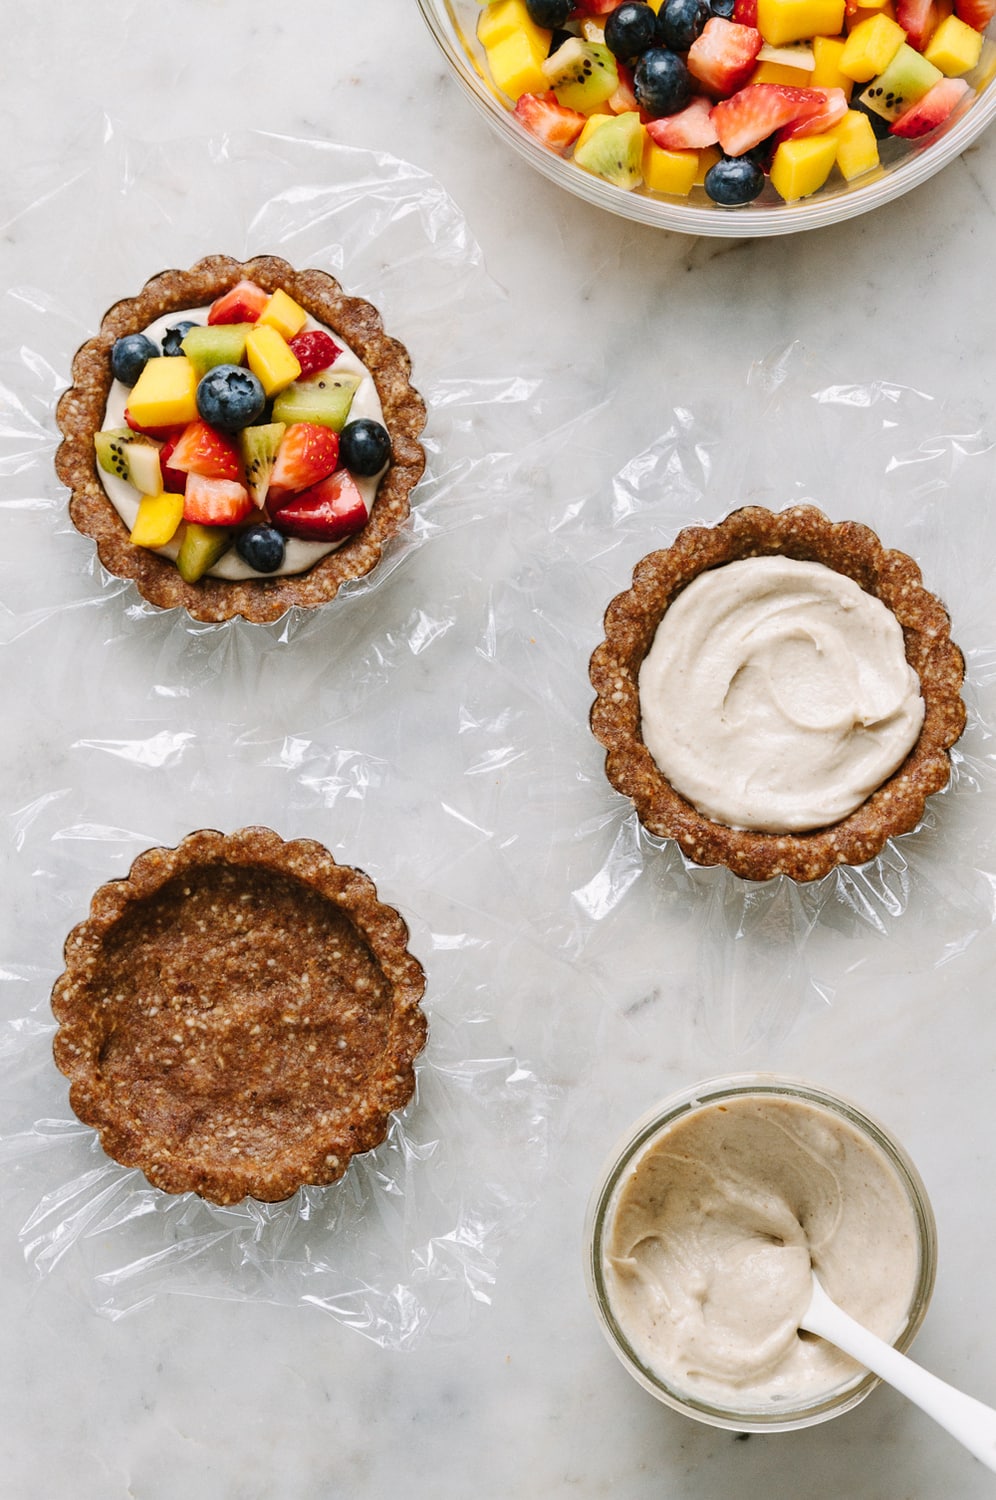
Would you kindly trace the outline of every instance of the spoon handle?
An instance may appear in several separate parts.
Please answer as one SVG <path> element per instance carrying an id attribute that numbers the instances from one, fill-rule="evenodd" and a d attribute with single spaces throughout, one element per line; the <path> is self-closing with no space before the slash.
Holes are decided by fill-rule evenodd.
<path id="1" fill-rule="evenodd" d="M 807 1330 L 824 1337 L 897 1389 L 930 1416 L 991 1470 L 996 1471 L 996 1411 L 939 1379 L 862 1326 L 825 1297 L 821 1290 L 815 1294 L 802 1324 Z"/>

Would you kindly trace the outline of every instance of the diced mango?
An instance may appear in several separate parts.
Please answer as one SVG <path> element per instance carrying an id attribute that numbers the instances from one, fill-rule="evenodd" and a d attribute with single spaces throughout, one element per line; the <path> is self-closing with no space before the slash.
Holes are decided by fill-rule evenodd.
<path id="1" fill-rule="evenodd" d="M 887 16 L 890 20 L 897 21 L 898 19 L 896 7 L 892 0 L 888 0 L 884 6 L 875 5 L 853 4 L 849 3 L 845 16 L 845 30 L 848 34 L 863 21 L 879 15 Z"/>
<path id="2" fill-rule="evenodd" d="M 288 341 L 301 331 L 307 320 L 307 313 L 282 289 L 277 289 L 270 297 L 258 319 L 257 326 L 262 325 L 272 326 Z"/>
<path id="3" fill-rule="evenodd" d="M 836 36 L 843 30 L 845 0 L 758 0 L 757 13 L 757 27 L 766 42 L 776 45 L 823 35 Z"/>
<path id="4" fill-rule="evenodd" d="M 699 186 L 703 185 L 706 174 L 715 163 L 721 159 L 721 153 L 717 147 L 711 146 L 698 150 L 698 165 L 694 185 Z"/>
<path id="5" fill-rule="evenodd" d="M 687 196 L 695 182 L 699 166 L 699 153 L 695 150 L 670 150 L 659 147 L 648 138 L 643 151 L 643 177 L 645 186 L 656 192 Z"/>
<path id="6" fill-rule="evenodd" d="M 884 72 L 905 40 L 906 33 L 900 25 L 882 12 L 859 22 L 849 33 L 839 60 L 839 66 L 842 73 L 858 82 L 867 82 Z"/>
<path id="7" fill-rule="evenodd" d="M 541 31 L 530 23 L 529 28 L 525 28 L 508 36 L 486 49 L 489 68 L 496 87 L 516 102 L 523 93 L 542 93 L 548 90 L 549 84 L 541 66 L 548 53 L 550 32 Z"/>
<path id="8" fill-rule="evenodd" d="M 947 76 L 952 77 L 957 76 L 975 67 L 980 60 L 984 35 L 952 14 L 938 26 L 924 51 L 924 56 Z"/>
<path id="9" fill-rule="evenodd" d="M 197 419 L 196 390 L 198 380 L 195 368 L 185 355 L 150 360 L 145 366 L 128 399 L 128 410 L 134 421 L 144 428 L 181 426 Z"/>
<path id="10" fill-rule="evenodd" d="M 171 540 L 178 528 L 183 517 L 184 495 L 165 491 L 155 496 L 143 496 L 140 501 L 135 521 L 130 534 L 130 540 L 137 545 L 154 548 L 163 546 Z"/>
<path id="11" fill-rule="evenodd" d="M 524 0 L 493 0 L 480 14 L 477 25 L 477 35 L 483 47 L 487 50 L 502 41 L 520 31 L 537 29 L 529 16 Z"/>
<path id="12" fill-rule="evenodd" d="M 814 68 L 811 75 L 811 86 L 815 88 L 829 88 L 840 87 L 843 91 L 849 100 L 854 82 L 840 71 L 839 62 L 845 43 L 841 38 L 832 37 L 817 37 L 813 38 Z"/>
<path id="13" fill-rule="evenodd" d="M 826 133 L 794 138 L 781 142 L 771 163 L 770 181 L 784 201 L 792 201 L 809 196 L 823 185 L 834 165 L 837 153 L 837 142 L 832 131 Z"/>
<path id="14" fill-rule="evenodd" d="M 811 72 L 769 61 L 763 61 L 758 64 L 748 81 L 751 84 L 766 83 L 786 85 L 793 87 L 809 87 L 811 82 Z"/>
<path id="15" fill-rule="evenodd" d="M 249 334 L 246 341 L 246 356 L 249 367 L 259 379 L 268 398 L 283 390 L 301 375 L 301 366 L 285 338 L 275 326 L 258 322 Z"/>
<path id="16" fill-rule="evenodd" d="M 836 158 L 837 167 L 848 182 L 877 166 L 880 160 L 877 140 L 869 118 L 863 111 L 850 110 L 831 133 L 837 141 Z"/>

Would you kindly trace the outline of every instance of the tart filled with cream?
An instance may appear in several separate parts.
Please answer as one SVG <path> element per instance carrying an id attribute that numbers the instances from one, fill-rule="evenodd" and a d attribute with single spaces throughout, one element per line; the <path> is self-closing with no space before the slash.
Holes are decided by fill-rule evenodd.
<path id="1" fill-rule="evenodd" d="M 803 882 L 874 857 L 890 837 L 916 827 L 927 796 L 945 786 L 951 773 L 948 752 L 964 727 L 963 658 L 950 639 L 948 613 L 923 587 L 916 564 L 902 553 L 886 551 L 868 528 L 849 522 L 834 524 L 813 507 L 799 506 L 777 514 L 752 506 L 736 512 L 715 528 L 688 527 L 669 548 L 644 558 L 635 571 L 632 589 L 614 599 L 605 616 L 606 638 L 593 655 L 590 676 L 598 694 L 591 716 L 593 732 L 606 749 L 606 773 L 614 786 L 632 799 L 648 832 L 676 839 L 685 854 L 698 864 L 722 863 L 744 878 L 765 879 L 783 873 Z"/>
<path id="2" fill-rule="evenodd" d="M 299 272 L 270 256 L 242 264 L 216 255 L 185 272 L 166 272 L 150 281 L 139 297 L 116 305 L 73 363 L 74 386 L 61 398 L 57 417 L 64 436 L 56 469 L 73 491 L 70 512 L 77 527 L 97 540 L 101 560 L 111 572 L 135 579 L 146 598 L 165 607 L 182 603 L 197 619 L 216 620 L 238 613 L 255 620 L 274 619 L 292 604 L 312 606 L 332 597 L 342 582 L 368 572 L 408 513 L 410 492 L 425 465 L 417 437 L 424 423 L 424 405 L 409 384 L 410 361 L 402 345 L 387 337 L 371 304 L 346 296 L 332 278 L 318 271 Z"/>

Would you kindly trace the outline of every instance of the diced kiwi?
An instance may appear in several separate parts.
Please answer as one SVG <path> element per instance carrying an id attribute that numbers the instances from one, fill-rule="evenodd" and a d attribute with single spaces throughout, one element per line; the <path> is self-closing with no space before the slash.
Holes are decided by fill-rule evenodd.
<path id="1" fill-rule="evenodd" d="M 254 325 L 250 323 L 206 325 L 197 325 L 189 329 L 182 341 L 181 348 L 193 366 L 199 379 L 209 370 L 220 364 L 240 364 L 244 357 L 247 337 Z"/>
<path id="2" fill-rule="evenodd" d="M 542 63 L 543 72 L 560 105 L 587 114 L 608 99 L 618 88 L 618 70 L 615 57 L 605 45 L 573 37 L 562 45 Z"/>
<path id="3" fill-rule="evenodd" d="M 144 495 L 156 495 L 163 489 L 159 457 L 159 447 L 153 440 L 126 427 L 121 429 L 110 429 L 94 433 L 95 452 L 100 466 L 107 472 L 131 484 Z"/>
<path id="4" fill-rule="evenodd" d="M 278 449 L 286 428 L 282 421 L 243 428 L 239 433 L 237 441 L 244 471 L 246 487 L 255 504 L 260 507 L 264 505 Z"/>
<path id="5" fill-rule="evenodd" d="M 288 424 L 304 421 L 326 426 L 338 432 L 346 423 L 355 393 L 360 383 L 360 377 L 349 372 L 334 373 L 330 370 L 293 382 L 275 397 L 272 414 L 273 421 Z"/>
<path id="6" fill-rule="evenodd" d="M 590 134 L 583 133 L 574 151 L 575 163 L 590 172 L 624 189 L 630 190 L 638 186 L 642 180 L 643 129 L 637 112 L 626 112 L 614 117 L 605 117 Z"/>
<path id="7" fill-rule="evenodd" d="M 231 546 L 234 534 L 231 528 L 215 526 L 206 526 L 198 523 L 188 522 L 185 527 L 176 561 L 176 565 L 183 579 L 189 583 L 196 583 Z"/>
<path id="8" fill-rule="evenodd" d="M 907 43 L 903 43 L 886 69 L 869 83 L 860 96 L 859 102 L 887 120 L 894 120 L 925 95 L 932 86 L 943 77 L 940 71 Z"/>

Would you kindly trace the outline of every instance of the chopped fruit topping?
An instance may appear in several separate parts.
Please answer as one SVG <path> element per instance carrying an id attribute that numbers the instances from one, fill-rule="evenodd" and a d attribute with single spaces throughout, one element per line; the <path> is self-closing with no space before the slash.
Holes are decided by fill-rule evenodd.
<path id="1" fill-rule="evenodd" d="M 764 183 L 764 174 L 760 165 L 747 157 L 735 158 L 721 158 L 706 173 L 704 187 L 709 197 L 718 204 L 725 207 L 737 207 L 754 200 L 762 191 Z"/>
<path id="2" fill-rule="evenodd" d="M 212 368 L 196 386 L 196 410 L 205 422 L 226 432 L 234 432 L 255 422 L 264 409 L 266 399 L 262 384 L 253 372 L 235 364 L 224 364 Z"/>
<path id="3" fill-rule="evenodd" d="M 139 424 L 135 419 L 129 408 L 125 407 L 124 418 L 127 425 L 132 431 L 157 440 L 166 440 L 173 436 L 179 436 L 186 424 L 174 424 L 161 427 L 149 427 Z"/>
<path id="4" fill-rule="evenodd" d="M 224 324 L 256 321 L 269 301 L 269 294 L 249 280 L 242 280 L 211 304 L 207 318 L 208 324 Z"/>
<path id="5" fill-rule="evenodd" d="M 346 470 L 338 470 L 319 484 L 282 506 L 274 518 L 274 524 L 286 535 L 313 541 L 338 541 L 360 530 L 366 524 L 367 514 L 362 497 L 354 481 Z"/>
<path id="6" fill-rule="evenodd" d="M 223 526 L 206 526 L 191 522 L 185 526 L 177 560 L 177 568 L 184 580 L 189 583 L 197 582 L 220 558 L 231 546 L 233 533 Z"/>
<path id="7" fill-rule="evenodd" d="M 245 487 L 240 483 L 229 480 L 210 478 L 195 474 L 189 474 L 183 500 L 183 515 L 185 520 L 208 526 L 234 526 L 253 511 L 253 503 Z"/>
<path id="8" fill-rule="evenodd" d="M 815 113 L 826 105 L 823 91 L 797 89 L 782 85 L 749 85 L 713 108 L 712 117 L 722 149 L 729 156 L 739 157 L 750 151 L 781 127 Z"/>
<path id="9" fill-rule="evenodd" d="M 183 519 L 184 503 L 182 494 L 165 492 L 155 496 L 142 496 L 136 518 L 130 534 L 130 540 L 134 544 L 152 548 L 162 547 L 171 540 Z"/>
<path id="10" fill-rule="evenodd" d="M 159 450 L 151 440 L 125 428 L 100 431 L 94 435 L 95 452 L 99 465 L 106 472 L 131 484 L 143 494 L 156 496 L 163 489 L 159 460 Z"/>
<path id="11" fill-rule="evenodd" d="M 542 94 L 523 93 L 515 105 L 515 115 L 527 131 L 547 147 L 560 155 L 565 155 L 578 138 L 586 122 L 586 116 L 577 111 L 565 108 L 559 104 L 555 93 L 549 91 Z"/>
<path id="12" fill-rule="evenodd" d="M 187 473 L 173 468 L 170 462 L 171 457 L 183 433 L 182 432 L 173 434 L 167 438 L 159 452 L 159 460 L 162 477 L 162 485 L 163 489 L 172 493 L 182 494 L 185 489 L 187 478 Z"/>
<path id="13" fill-rule="evenodd" d="M 169 463 L 173 470 L 196 474 L 208 478 L 239 480 L 241 472 L 239 455 L 232 441 L 203 421 L 199 420 L 188 425 L 172 450 Z"/>
<path id="14" fill-rule="evenodd" d="M 670 150 L 695 149 L 715 144 L 719 138 L 711 116 L 710 101 L 700 96 L 695 98 L 680 113 L 648 122 L 646 128 L 648 134 L 657 146 Z"/>
<path id="15" fill-rule="evenodd" d="M 629 63 L 660 42 L 657 13 L 648 5 L 637 0 L 628 0 L 607 14 L 604 31 L 605 43 L 617 58 Z M 669 4 L 683 4 L 686 0 L 669 0 Z M 704 5 L 705 0 L 692 0 L 695 5 Z M 667 45 L 674 45 L 665 38 Z"/>
<path id="16" fill-rule="evenodd" d="M 151 429 L 180 426 L 196 419 L 198 414 L 196 401 L 197 377 L 194 367 L 185 356 L 149 360 L 132 390 L 127 407 L 132 417 L 143 429 Z"/>
<path id="17" fill-rule="evenodd" d="M 785 126 L 778 132 L 777 139 L 779 143 L 784 140 L 825 133 L 833 129 L 848 113 L 847 99 L 842 89 L 813 90 L 812 92 L 824 94 L 825 102 L 822 107 L 817 107 L 813 113 L 801 116 Z"/>
<path id="18" fill-rule="evenodd" d="M 840 35 L 844 25 L 845 0 L 758 0 L 757 25 L 766 42 L 776 45 L 812 38 L 817 35 Z"/>
<path id="19" fill-rule="evenodd" d="M 678 54 L 662 47 L 657 47 L 646 52 L 637 62 L 633 76 L 634 93 L 639 104 L 650 116 L 657 117 L 677 113 L 685 107 L 692 95 L 692 85 L 687 64 Z"/>
<path id="20" fill-rule="evenodd" d="M 924 52 L 926 59 L 948 76 L 957 76 L 975 67 L 980 59 L 983 41 L 981 34 L 953 14 L 942 21 L 933 34 Z"/>
<path id="21" fill-rule="evenodd" d="M 298 422 L 312 422 L 340 431 L 347 421 L 354 396 L 360 382 L 359 377 L 350 372 L 330 373 L 322 372 L 314 376 L 297 380 L 278 394 L 273 403 L 273 420 L 291 424 Z"/>
<path id="22" fill-rule="evenodd" d="M 655 191 L 665 192 L 680 196 L 687 196 L 696 182 L 700 161 L 699 152 L 694 150 L 671 150 L 658 147 L 648 135 L 644 148 L 642 168 L 645 183 Z"/>
<path id="23" fill-rule="evenodd" d="M 262 509 L 266 500 L 273 468 L 280 445 L 286 429 L 284 424 L 278 422 L 243 428 L 237 438 L 246 486 L 256 506 Z"/>
<path id="24" fill-rule="evenodd" d="M 339 460 L 352 474 L 371 478 L 381 472 L 391 458 L 391 440 L 386 428 L 381 424 L 370 419 L 359 419 L 347 424 L 340 435 Z"/>
<path id="25" fill-rule="evenodd" d="M 954 0 L 954 12 L 957 17 L 972 28 L 982 32 L 996 14 L 996 0 Z"/>
<path id="26" fill-rule="evenodd" d="M 836 141 L 832 135 L 824 134 L 786 141 L 778 146 L 771 166 L 770 179 L 777 192 L 788 202 L 809 196 L 823 184 L 834 164 L 836 156 Z"/>
<path id="27" fill-rule="evenodd" d="M 195 325 L 189 329 L 182 341 L 181 349 L 193 366 L 199 379 L 212 368 L 224 364 L 238 364 L 244 359 L 247 336 L 255 325 L 249 321 L 207 327 Z"/>
<path id="28" fill-rule="evenodd" d="M 275 326 L 259 321 L 249 335 L 246 345 L 246 356 L 249 367 L 259 380 L 268 399 L 300 377 L 301 366 L 282 333 Z"/>
<path id="29" fill-rule="evenodd" d="M 277 289 L 269 298 L 258 319 L 259 324 L 272 327 L 287 341 L 304 329 L 307 319 L 306 311 L 282 289 Z"/>
<path id="30" fill-rule="evenodd" d="M 237 533 L 235 544 L 236 550 L 243 561 L 257 572 L 269 574 L 278 570 L 283 564 L 286 547 L 284 536 L 273 526 L 260 522 Z"/>
<path id="31" fill-rule="evenodd" d="M 133 334 L 118 338 L 112 347 L 111 356 L 111 367 L 114 378 L 129 387 L 134 385 L 150 359 L 158 357 L 161 351 L 144 334 Z"/>
<path id="32" fill-rule="evenodd" d="M 712 94 L 725 98 L 744 86 L 752 71 L 764 38 L 758 30 L 713 16 L 688 52 L 688 67 L 691 74 Z"/>
<path id="33" fill-rule="evenodd" d="M 969 86 L 963 79 L 945 78 L 933 86 L 922 98 L 895 120 L 891 127 L 891 134 L 908 139 L 917 138 L 928 133 L 946 120 L 970 92 Z"/>
<path id="34" fill-rule="evenodd" d="M 342 351 L 329 334 L 320 328 L 300 333 L 289 341 L 289 345 L 300 365 L 302 377 L 330 368 Z"/>
<path id="35" fill-rule="evenodd" d="M 287 496 L 307 490 L 333 472 L 338 462 L 340 443 L 338 434 L 327 426 L 302 421 L 289 426 L 280 444 L 270 479 L 268 499 L 271 506 L 279 506 Z"/>
<path id="36" fill-rule="evenodd" d="M 176 324 L 167 328 L 162 339 L 162 352 L 164 356 L 173 357 L 177 356 L 184 352 L 182 346 L 182 341 L 188 331 L 197 325 L 189 320 L 182 320 Z"/>
<path id="37" fill-rule="evenodd" d="M 855 81 L 866 82 L 885 70 L 906 38 L 903 27 L 886 15 L 880 13 L 859 22 L 849 34 L 839 61 L 840 70 Z"/>

